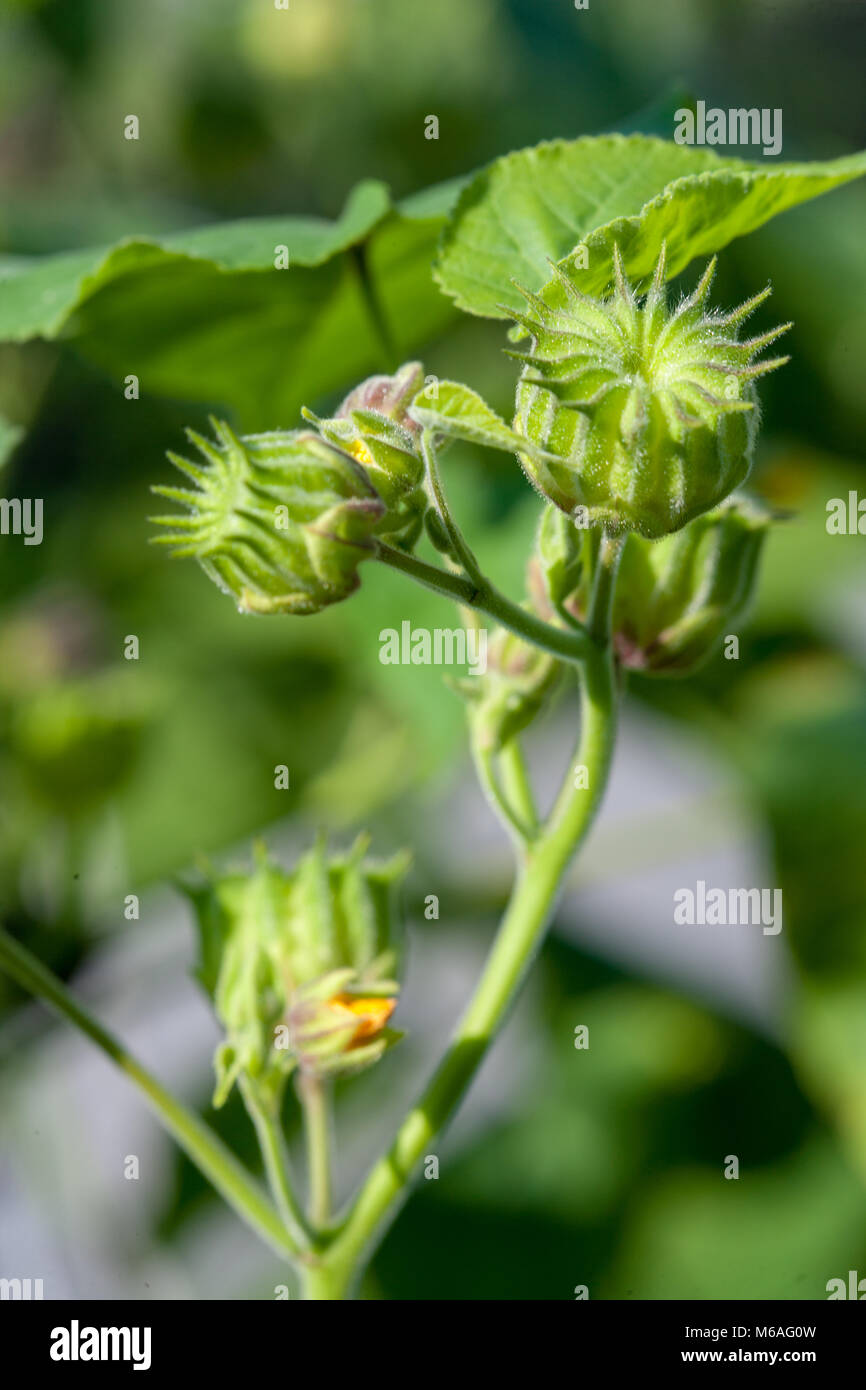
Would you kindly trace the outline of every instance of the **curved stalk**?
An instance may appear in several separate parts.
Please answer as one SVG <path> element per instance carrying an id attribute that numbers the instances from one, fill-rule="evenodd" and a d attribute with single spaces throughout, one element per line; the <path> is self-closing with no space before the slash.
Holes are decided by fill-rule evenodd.
<path id="1" fill-rule="evenodd" d="M 587 631 L 596 642 L 605 643 L 611 630 L 613 603 L 617 575 L 625 541 L 625 536 L 612 536 L 605 534 L 601 540 L 594 566 L 593 581 L 587 617 Z"/>
<path id="2" fill-rule="evenodd" d="M 290 1232 L 284 1228 L 276 1212 L 244 1167 L 208 1126 L 165 1089 L 110 1033 L 79 1004 L 62 983 L 22 945 L 0 928 L 0 968 L 31 994 L 39 998 L 93 1041 L 138 1088 L 165 1128 L 228 1204 L 270 1247 L 283 1257 L 298 1255 L 299 1247 Z"/>
<path id="3" fill-rule="evenodd" d="M 421 1098 L 402 1123 L 392 1146 L 373 1168 L 323 1258 L 319 1294 L 311 1289 L 309 1297 L 344 1298 L 358 1269 L 406 1193 L 415 1168 L 438 1132 L 454 1113 L 494 1039 L 544 936 L 566 868 L 590 827 L 606 784 L 614 742 L 616 718 L 616 679 L 611 651 L 606 647 L 585 663 L 581 688 L 582 723 L 577 758 L 589 775 L 577 782 L 570 769 L 551 817 L 529 848 L 481 978 L 446 1054 Z"/>
<path id="4" fill-rule="evenodd" d="M 538 825 L 538 816 L 533 792 L 528 775 L 519 738 L 515 737 L 510 740 L 500 752 L 500 766 L 503 791 L 522 822 L 529 827 L 531 835 L 536 832 Z"/>
<path id="5" fill-rule="evenodd" d="M 482 587 L 485 582 L 476 559 L 450 509 L 439 472 L 438 461 L 433 442 L 433 430 L 424 428 L 421 435 L 420 447 L 425 464 L 429 487 L 435 507 L 450 542 L 455 559 L 472 582 Z"/>
<path id="6" fill-rule="evenodd" d="M 304 1249 L 311 1244 L 310 1234 L 295 1196 L 288 1155 L 279 1117 L 279 1106 L 276 1101 L 271 1107 L 258 1094 L 250 1081 L 240 1077 L 238 1085 L 246 1108 L 255 1128 L 270 1189 L 283 1223 L 299 1249 Z"/>
<path id="7" fill-rule="evenodd" d="M 479 746 L 478 739 L 472 738 L 472 749 L 478 777 L 488 802 L 509 833 L 519 852 L 531 840 L 535 832 L 534 813 L 527 817 L 525 803 L 519 808 L 514 802 L 512 789 L 506 788 L 497 768 L 497 755 L 490 749 Z"/>

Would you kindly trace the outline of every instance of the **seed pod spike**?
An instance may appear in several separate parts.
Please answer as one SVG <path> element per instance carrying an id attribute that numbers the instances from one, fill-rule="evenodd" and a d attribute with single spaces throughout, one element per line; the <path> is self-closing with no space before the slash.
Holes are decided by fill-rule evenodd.
<path id="1" fill-rule="evenodd" d="M 520 294 L 535 311 L 543 325 L 549 319 L 554 311 L 543 299 L 520 284 L 516 279 L 512 278 L 511 282 Z"/>
<path id="2" fill-rule="evenodd" d="M 665 287 L 667 254 L 665 240 L 663 240 L 661 246 L 649 292 L 649 295 L 656 299 L 661 297 Z"/>
<path id="3" fill-rule="evenodd" d="M 561 264 L 548 257 L 548 263 L 556 280 L 566 291 L 569 296 L 579 303 L 592 303 L 591 299 L 582 292 Z"/>
<path id="4" fill-rule="evenodd" d="M 613 248 L 613 258 L 614 274 L 617 293 L 621 301 L 631 308 L 635 302 L 633 292 L 625 274 L 622 258 L 618 245 L 615 241 Z"/>
<path id="5" fill-rule="evenodd" d="M 772 287 L 768 285 L 761 291 L 745 302 L 736 309 L 720 316 L 714 316 L 713 321 L 717 328 L 733 326 L 740 324 L 754 312 L 772 293 Z"/>
<path id="6" fill-rule="evenodd" d="M 200 487 L 205 487 L 209 475 L 207 471 L 176 453 L 169 451 L 166 455 L 172 464 Z"/>
<path id="7" fill-rule="evenodd" d="M 680 318 L 691 310 L 702 307 L 706 300 L 714 278 L 717 266 L 717 257 L 713 256 L 707 265 L 700 279 L 691 294 L 681 301 L 674 314 L 674 318 Z"/>
<path id="8" fill-rule="evenodd" d="M 193 429 L 187 428 L 185 432 L 186 437 L 199 451 L 216 470 L 226 472 L 226 465 L 224 455 L 219 449 Z"/>

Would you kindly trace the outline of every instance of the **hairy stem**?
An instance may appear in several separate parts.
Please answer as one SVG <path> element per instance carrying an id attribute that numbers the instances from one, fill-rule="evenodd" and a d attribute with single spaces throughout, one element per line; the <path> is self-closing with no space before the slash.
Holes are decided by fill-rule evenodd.
<path id="1" fill-rule="evenodd" d="M 311 1244 L 310 1233 L 296 1199 L 287 1149 L 280 1122 L 278 1103 L 270 1104 L 260 1097 L 253 1085 L 246 1079 L 240 1078 L 239 1087 L 246 1107 L 255 1128 L 270 1189 L 283 1223 L 300 1250 Z"/>
<path id="2" fill-rule="evenodd" d="M 608 645 L 585 662 L 581 690 L 582 725 L 576 760 L 587 774 L 574 778 L 571 767 L 549 820 L 529 848 L 480 981 L 444 1057 L 422 1097 L 405 1118 L 389 1151 L 375 1164 L 322 1260 L 334 1278 L 325 1297 L 341 1297 L 403 1198 L 417 1165 L 443 1125 L 450 1119 L 483 1060 L 534 957 L 553 911 L 564 873 L 592 823 L 606 784 L 614 742 L 616 718 L 616 677 L 611 653 Z"/>
<path id="3" fill-rule="evenodd" d="M 92 1040 L 138 1088 L 165 1128 L 228 1204 L 268 1245 L 283 1257 L 297 1255 L 299 1247 L 249 1173 L 209 1127 L 165 1089 L 97 1020 L 92 1017 L 57 978 L 22 945 L 0 928 L 0 967 L 23 988 L 43 1001 Z"/>
<path id="4" fill-rule="evenodd" d="M 510 805 L 514 807 L 520 820 L 530 828 L 530 832 L 534 833 L 537 827 L 538 819 L 533 791 L 529 779 L 519 738 L 515 737 L 510 740 L 501 751 L 500 762 L 502 786 Z"/>
<path id="5" fill-rule="evenodd" d="M 312 1075 L 299 1076 L 298 1087 L 304 1114 L 308 1161 L 309 1201 L 309 1215 L 311 1223 L 319 1231 L 325 1229 L 330 1221 L 332 1208 L 330 1109 L 330 1095 L 328 1082 Z"/>
<path id="6" fill-rule="evenodd" d="M 606 534 L 602 537 L 595 563 L 592 588 L 587 617 L 587 629 L 594 640 L 604 643 L 611 628 L 614 595 L 618 571 L 625 540 L 623 536 L 614 537 Z"/>
<path id="7" fill-rule="evenodd" d="M 505 826 L 520 851 L 532 837 L 535 830 L 534 812 L 527 816 L 525 802 L 516 806 L 513 797 L 512 790 L 504 785 L 504 778 L 500 778 L 496 755 L 491 749 L 481 746 L 474 736 L 472 742 L 474 759 L 479 780 L 488 802 Z"/>
<path id="8" fill-rule="evenodd" d="M 421 451 L 424 459 L 429 487 L 435 507 L 450 542 L 454 557 L 469 579 L 481 587 L 484 583 L 478 563 L 450 509 L 440 476 L 437 456 L 433 442 L 433 430 L 424 429 L 421 436 Z"/>
<path id="9" fill-rule="evenodd" d="M 485 614 L 523 639 L 560 659 L 580 665 L 597 646 L 584 629 L 562 629 L 545 622 L 530 611 L 511 601 L 486 580 L 476 582 L 466 576 L 441 569 L 414 556 L 379 542 L 375 549 L 379 560 L 445 597 Z"/>

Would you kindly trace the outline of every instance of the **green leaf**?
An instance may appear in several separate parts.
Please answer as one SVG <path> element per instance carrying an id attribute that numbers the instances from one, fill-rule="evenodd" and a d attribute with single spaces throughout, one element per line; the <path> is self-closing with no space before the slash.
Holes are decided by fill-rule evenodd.
<path id="1" fill-rule="evenodd" d="M 463 191 L 443 233 L 434 274 L 462 310 L 485 317 L 503 318 L 523 306 L 512 279 L 535 291 L 550 278 L 549 260 L 560 261 L 581 244 L 587 248 L 587 267 L 581 271 L 580 286 L 586 293 L 603 293 L 609 281 L 613 244 L 619 245 L 628 275 L 635 280 L 651 272 L 663 239 L 667 242 L 668 277 L 678 274 L 694 257 L 718 250 L 787 209 L 866 173 L 866 152 L 832 161 L 799 164 L 751 163 L 651 137 L 614 135 L 553 142 L 507 155 L 480 172 Z"/>
<path id="2" fill-rule="evenodd" d="M 793 1049 L 795 1060 L 808 1088 L 832 1120 L 852 1164 L 862 1177 L 866 1176 L 866 992 L 862 975 L 859 979 L 807 980 L 799 994 Z"/>
<path id="3" fill-rule="evenodd" d="M 430 384 L 415 397 L 408 413 L 421 425 L 448 436 L 507 452 L 542 453 L 533 443 L 510 428 L 478 394 L 462 384 L 449 381 L 438 381 Z"/>
<path id="4" fill-rule="evenodd" d="M 388 353 L 398 360 L 454 319 L 454 308 L 431 281 L 431 260 L 445 214 L 458 193 L 457 185 L 446 185 L 394 207 L 383 184 L 368 181 L 357 186 L 336 222 L 305 218 L 254 219 L 188 231 L 154 240 L 134 238 L 106 247 L 28 261 L 6 260 L 0 266 L 0 341 L 20 343 L 35 337 L 64 338 L 88 359 L 118 379 L 137 374 L 142 392 L 223 405 L 236 411 L 242 428 L 293 421 L 302 403 L 313 401 L 367 373 L 389 367 Z M 276 247 L 288 248 L 289 268 L 275 269 Z"/>
<path id="5" fill-rule="evenodd" d="M 285 245 L 289 250 L 290 266 L 317 267 L 365 237 L 389 211 L 390 203 L 386 186 L 370 181 L 356 186 L 337 222 L 308 218 L 252 219 L 195 229 L 154 240 L 130 237 L 111 248 L 94 248 L 0 267 L 0 340 L 20 341 L 39 336 L 53 338 L 60 333 L 73 313 L 112 282 L 179 260 L 197 260 L 218 271 L 249 271 L 274 270 L 276 246 Z"/>

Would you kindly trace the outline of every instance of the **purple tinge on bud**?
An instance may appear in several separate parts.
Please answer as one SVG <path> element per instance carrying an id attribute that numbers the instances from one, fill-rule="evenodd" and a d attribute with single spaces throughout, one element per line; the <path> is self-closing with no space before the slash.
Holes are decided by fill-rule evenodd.
<path id="1" fill-rule="evenodd" d="M 420 427 L 408 416 L 408 408 L 415 396 L 424 387 L 424 370 L 421 362 L 409 362 L 400 367 L 394 375 L 375 375 L 363 381 L 346 396 L 336 412 L 336 419 L 351 419 L 353 412 L 357 410 L 375 411 L 415 434 L 420 433 Z"/>
<path id="2" fill-rule="evenodd" d="M 320 418 L 307 409 L 302 412 L 329 444 L 342 450 L 363 469 L 385 506 L 385 513 L 375 533 L 385 541 L 406 550 L 412 547 L 420 534 L 428 504 L 424 483 L 425 468 L 419 445 L 420 426 L 408 415 L 408 408 L 425 382 L 421 363 L 409 362 L 391 376 L 379 375 L 368 378 L 351 391 L 332 418 Z"/>

